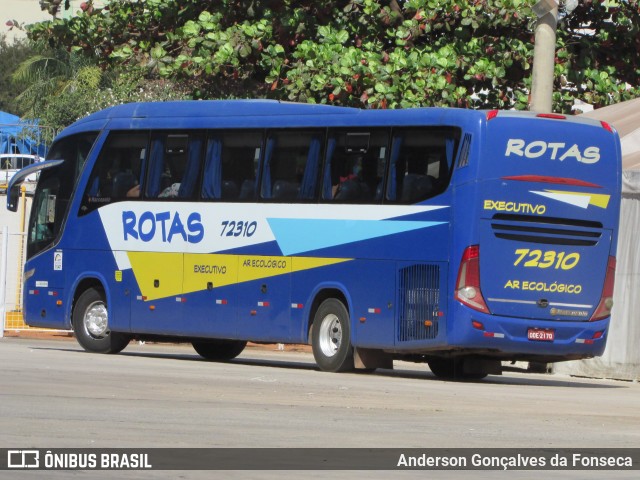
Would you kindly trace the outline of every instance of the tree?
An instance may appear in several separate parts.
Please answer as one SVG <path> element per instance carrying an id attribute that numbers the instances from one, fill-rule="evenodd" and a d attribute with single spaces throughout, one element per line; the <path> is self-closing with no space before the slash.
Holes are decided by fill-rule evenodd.
<path id="1" fill-rule="evenodd" d="M 15 100 L 21 91 L 21 85 L 17 85 L 12 81 L 11 77 L 16 68 L 27 58 L 34 53 L 25 41 L 15 41 L 9 45 L 4 36 L 0 35 L 0 111 L 10 112 L 16 114 L 19 110 Z"/>
<path id="2" fill-rule="evenodd" d="M 100 68 L 93 59 L 77 51 L 70 52 L 60 48 L 55 49 L 44 49 L 45 53 L 31 56 L 22 62 L 13 74 L 14 83 L 23 85 L 23 89 L 16 99 L 21 114 L 29 118 L 39 119 L 42 123 L 56 129 L 66 126 L 96 110 L 128 101 L 159 100 L 185 97 L 183 93 L 165 80 L 152 80 L 142 81 L 134 74 L 121 73 L 117 75 L 111 71 Z"/>
<path id="3" fill-rule="evenodd" d="M 28 58 L 20 64 L 13 74 L 14 83 L 25 85 L 24 89 L 16 99 L 23 105 L 23 112 L 33 115 L 38 114 L 49 98 L 76 91 L 81 91 L 94 88 L 99 85 L 102 75 L 102 71 L 88 62 L 81 56 L 70 54 L 65 50 L 53 50 L 43 54 L 37 54 Z"/>
<path id="4" fill-rule="evenodd" d="M 394 108 L 438 105 L 477 108 L 527 108 L 533 50 L 533 0 L 473 0 L 462 2 L 446 0 L 344 0 L 333 2 L 286 0 L 147 0 L 143 2 L 112 0 L 105 8 L 96 8 L 88 1 L 77 16 L 67 20 L 56 19 L 36 25 L 30 31 L 30 37 L 92 58 L 103 70 L 126 70 L 146 79 L 163 79 L 185 89 L 192 98 L 262 97 L 373 108 Z M 561 17 L 559 25 L 554 110 L 568 113 L 577 98 L 600 106 L 639 96 L 640 54 L 639 34 L 640 12 L 637 1 L 600 1 L 584 0 L 570 16 Z"/>

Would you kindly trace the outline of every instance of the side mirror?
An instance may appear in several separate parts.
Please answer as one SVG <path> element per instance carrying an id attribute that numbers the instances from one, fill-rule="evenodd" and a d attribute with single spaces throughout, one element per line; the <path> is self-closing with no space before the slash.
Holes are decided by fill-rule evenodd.
<path id="1" fill-rule="evenodd" d="M 16 173 L 12 178 L 8 186 L 7 193 L 7 208 L 9 211 L 16 212 L 18 207 L 21 186 L 28 176 L 41 171 L 45 169 L 55 167 L 61 165 L 65 160 L 47 160 L 49 161 L 40 162 L 27 166 Z"/>
<path id="2" fill-rule="evenodd" d="M 21 185 L 17 184 L 12 186 L 7 193 L 7 208 L 9 211 L 16 212 L 18 207 Z"/>

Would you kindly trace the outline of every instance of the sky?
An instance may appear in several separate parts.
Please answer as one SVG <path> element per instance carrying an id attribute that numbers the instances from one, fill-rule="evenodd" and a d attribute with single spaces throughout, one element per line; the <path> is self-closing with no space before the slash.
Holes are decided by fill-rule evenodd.
<path id="1" fill-rule="evenodd" d="M 39 0 L 0 0 L 0 34 L 5 34 L 10 43 L 15 38 L 25 37 L 24 32 L 15 28 L 11 29 L 6 25 L 7 21 L 16 21 L 21 24 L 28 24 L 50 19 L 52 18 L 48 13 L 41 10 Z M 64 16 L 76 12 L 83 0 L 71 0 L 71 11 L 59 16 Z M 96 5 L 102 2 L 95 2 Z"/>

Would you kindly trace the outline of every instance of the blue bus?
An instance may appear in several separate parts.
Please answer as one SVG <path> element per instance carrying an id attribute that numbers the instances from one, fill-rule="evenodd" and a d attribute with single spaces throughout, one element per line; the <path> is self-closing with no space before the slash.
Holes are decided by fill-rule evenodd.
<path id="1" fill-rule="evenodd" d="M 606 123 L 552 114 L 431 108 L 384 111 L 254 100 L 125 104 L 97 112 L 73 124 L 56 137 L 45 162 L 23 169 L 11 182 L 7 208 L 16 210 L 19 181 L 37 169 L 40 173 L 29 222 L 24 284 L 24 316 L 30 326 L 73 329 L 81 346 L 90 352 L 117 353 L 133 338 L 191 342 L 201 357 L 212 360 L 229 360 L 241 353 L 247 342 L 310 343 L 319 368 L 326 371 L 391 368 L 395 358 L 427 363 L 436 376 L 447 378 L 478 378 L 501 372 L 501 361 L 551 362 L 600 356 L 605 348 L 612 303 L 621 183 L 621 152 L 617 133 Z"/>

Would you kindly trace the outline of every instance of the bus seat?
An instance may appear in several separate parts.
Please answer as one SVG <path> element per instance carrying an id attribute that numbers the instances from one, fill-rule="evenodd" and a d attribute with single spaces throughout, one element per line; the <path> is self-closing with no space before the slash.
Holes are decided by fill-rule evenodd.
<path id="1" fill-rule="evenodd" d="M 380 181 L 377 185 L 375 191 L 374 201 L 378 201 L 382 200 L 384 192 L 383 187 L 383 181 Z"/>
<path id="2" fill-rule="evenodd" d="M 413 174 L 406 174 L 403 179 L 402 192 L 401 199 L 402 201 L 411 203 L 428 198 L 433 189 L 433 184 L 431 179 L 427 175 Z"/>
<path id="3" fill-rule="evenodd" d="M 372 194 L 371 189 L 368 184 L 364 182 L 360 182 L 359 185 L 361 190 L 359 199 L 363 201 L 369 202 L 372 198 Z"/>
<path id="4" fill-rule="evenodd" d="M 233 181 L 229 180 L 222 181 L 221 199 L 237 199 L 240 193 L 237 184 Z"/>
<path id="5" fill-rule="evenodd" d="M 175 183 L 172 178 L 168 173 L 163 173 L 161 177 L 160 186 L 160 190 L 158 191 L 162 192 L 173 185 Z"/>
<path id="6" fill-rule="evenodd" d="M 431 175 L 427 175 L 430 180 L 432 185 L 433 193 L 434 195 L 440 193 L 443 189 L 442 187 L 444 186 L 441 177 L 437 178 Z"/>
<path id="7" fill-rule="evenodd" d="M 341 183 L 338 191 L 335 197 L 335 200 L 343 202 L 354 202 L 360 199 L 362 195 L 362 188 L 360 184 L 357 180 L 347 180 Z"/>
<path id="8" fill-rule="evenodd" d="M 255 180 L 245 179 L 242 184 L 240 190 L 239 198 L 243 200 L 249 200 L 254 198 L 255 194 Z"/>
<path id="9" fill-rule="evenodd" d="M 272 192 L 272 196 L 274 199 L 285 200 L 296 200 L 299 190 L 299 186 L 292 182 L 281 180 L 277 180 L 274 185 Z"/>
<path id="10" fill-rule="evenodd" d="M 136 179 L 132 172 L 128 171 L 117 173 L 113 179 L 112 184 L 112 197 L 118 198 L 122 198 L 126 197 L 128 191 L 135 186 Z"/>

